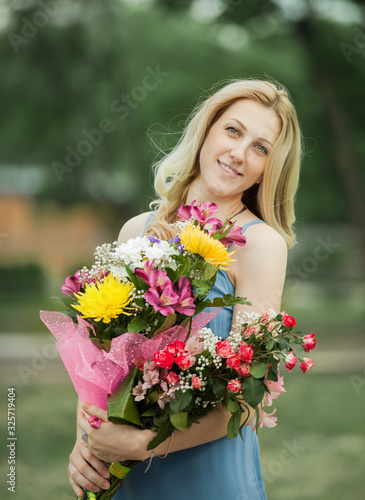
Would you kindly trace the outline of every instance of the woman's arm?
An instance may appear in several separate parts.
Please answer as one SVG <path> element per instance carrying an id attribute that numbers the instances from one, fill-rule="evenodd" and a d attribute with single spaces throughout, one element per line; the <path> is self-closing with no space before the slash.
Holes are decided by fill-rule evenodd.
<path id="1" fill-rule="evenodd" d="M 94 455 L 107 462 L 127 460 L 145 460 L 151 457 L 152 450 L 147 450 L 148 443 L 153 439 L 156 433 L 149 430 L 141 430 L 129 425 L 115 425 L 107 421 L 107 412 L 95 406 L 83 402 L 79 418 L 79 425 L 83 432 L 87 433 L 90 450 Z M 216 409 L 200 419 L 200 424 L 193 424 L 191 428 L 184 431 L 176 431 L 172 440 L 171 436 L 154 449 L 154 454 L 158 456 L 197 446 L 224 437 L 227 433 L 227 427 L 231 414 L 226 411 L 224 405 L 219 404 Z M 88 418 L 93 415 L 104 421 L 99 429 L 92 429 L 88 423 Z M 243 420 L 247 417 L 246 410 L 243 414 Z M 251 418 L 254 413 L 249 413 Z"/>
<path id="2" fill-rule="evenodd" d="M 266 224 L 260 223 L 248 228 L 245 233 L 247 240 L 246 245 L 242 247 L 235 246 L 236 253 L 232 256 L 236 260 L 228 274 L 235 288 L 235 295 L 245 297 L 251 302 L 252 306 L 240 305 L 234 307 L 233 324 L 238 311 L 256 312 L 261 314 L 271 309 L 280 312 L 282 294 L 284 285 L 287 261 L 287 247 L 284 239 L 272 228 Z"/>

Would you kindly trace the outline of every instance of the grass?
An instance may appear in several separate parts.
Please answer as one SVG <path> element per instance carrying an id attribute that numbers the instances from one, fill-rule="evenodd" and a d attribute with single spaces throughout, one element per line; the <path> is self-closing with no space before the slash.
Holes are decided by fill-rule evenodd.
<path id="1" fill-rule="evenodd" d="M 261 450 L 262 467 L 267 493 L 269 500 L 341 500 L 345 498 L 359 500 L 363 498 L 363 477 L 362 472 L 365 468 L 363 421 L 365 410 L 365 399 L 354 392 L 349 375 L 326 376 L 312 373 L 286 375 L 286 394 L 281 395 L 277 403 L 278 426 L 273 429 L 260 429 L 259 435 Z M 43 372 L 31 379 L 29 385 L 16 384 L 17 426 L 17 485 L 15 494 L 6 491 L 3 483 L 0 498 L 7 499 L 47 500 L 54 497 L 63 500 L 74 500 L 67 476 L 68 457 L 74 444 L 76 395 L 66 373 L 54 364 L 49 364 Z M 12 376 L 1 376 L 1 401 L 5 403 L 7 396 L 7 387 L 12 386 L 16 377 L 14 370 Z M 8 451 L 4 445 L 0 453 L 1 462 L 0 471 L 3 479 L 9 471 L 7 463 Z M 0 415 L 2 436 L 6 435 L 6 410 L 3 404 Z"/>

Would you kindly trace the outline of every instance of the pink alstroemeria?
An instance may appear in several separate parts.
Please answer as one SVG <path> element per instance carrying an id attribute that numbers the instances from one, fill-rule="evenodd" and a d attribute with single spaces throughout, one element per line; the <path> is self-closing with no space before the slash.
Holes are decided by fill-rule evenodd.
<path id="1" fill-rule="evenodd" d="M 132 394 L 134 397 L 135 401 L 140 401 L 144 399 L 147 389 L 141 381 L 139 381 L 137 385 L 137 386 L 134 387 Z"/>
<path id="2" fill-rule="evenodd" d="M 153 269 L 153 262 L 146 261 L 143 269 L 137 269 L 133 272 L 144 281 L 149 284 L 150 288 L 155 288 L 159 291 L 161 291 L 168 285 L 172 286 L 172 283 L 168 276 L 166 272 L 158 269 Z"/>
<path id="3" fill-rule="evenodd" d="M 143 379 L 145 383 L 143 385 L 144 387 L 149 388 L 159 383 L 160 381 L 159 376 L 159 372 L 158 370 L 154 370 L 152 371 L 145 371 L 143 375 Z"/>
<path id="4" fill-rule="evenodd" d="M 81 284 L 79 280 L 78 273 L 78 272 L 71 276 L 70 276 L 65 279 L 65 283 L 61 286 L 61 290 L 64 294 L 69 296 L 73 296 L 74 293 L 79 293 L 81 289 Z"/>
<path id="5" fill-rule="evenodd" d="M 190 205 L 180 206 L 177 212 L 178 217 L 184 220 L 189 220 L 192 218 L 196 219 L 202 227 L 208 224 L 217 224 L 222 222 L 218 219 L 211 216 L 219 209 L 217 205 L 211 202 L 203 202 L 200 204 L 196 205 L 196 200 L 194 200 Z"/>
<path id="6" fill-rule="evenodd" d="M 186 350 L 192 355 L 197 355 L 203 352 L 205 349 L 204 343 L 201 340 L 199 336 L 195 335 L 191 335 L 187 341 L 186 344 Z"/>
<path id="7" fill-rule="evenodd" d="M 283 377 L 278 375 L 278 379 L 276 382 L 271 380 L 265 380 L 264 382 L 270 391 L 270 395 L 266 393 L 268 399 L 267 406 L 271 406 L 272 402 L 272 400 L 276 399 L 282 392 L 286 392 L 285 388 L 284 387 Z"/>
<path id="8" fill-rule="evenodd" d="M 149 304 L 153 306 L 155 312 L 160 312 L 164 316 L 168 316 L 168 314 L 173 314 L 175 311 L 174 307 L 178 302 L 179 297 L 173 290 L 171 285 L 167 285 L 163 290 L 161 295 L 155 288 L 151 288 L 145 293 L 144 298 Z"/>
<path id="9" fill-rule="evenodd" d="M 189 316 L 193 316 L 195 311 L 195 307 L 194 298 L 191 287 L 189 279 L 185 276 L 181 276 L 178 282 L 176 291 L 179 295 L 178 302 L 175 307 L 175 310 L 180 313 Z"/>
<path id="10" fill-rule="evenodd" d="M 160 394 L 159 394 L 157 398 L 157 402 L 159 406 L 163 411 L 164 408 L 166 403 L 170 402 L 171 398 L 166 394 L 164 393 Z"/>
<path id="11" fill-rule="evenodd" d="M 186 221 L 190 220 L 191 216 L 191 210 L 194 205 L 197 202 L 194 199 L 190 205 L 181 205 L 178 210 L 176 214 L 179 218 Z"/>
<path id="12" fill-rule="evenodd" d="M 259 423 L 258 427 L 261 428 L 264 426 L 271 428 L 275 427 L 277 424 L 277 417 L 273 416 L 276 411 L 276 407 L 270 414 L 265 412 L 261 409 L 261 405 L 258 406 L 259 410 Z M 254 432 L 256 429 L 256 417 L 253 417 L 249 422 L 250 427 Z"/>
<path id="13" fill-rule="evenodd" d="M 234 223 L 229 220 L 223 232 L 223 230 L 218 234 L 222 234 L 229 226 L 231 228 L 228 234 L 223 238 L 219 240 L 223 245 L 228 246 L 233 245 L 231 244 L 236 244 L 243 247 L 246 243 L 246 237 L 240 233 L 242 232 L 242 227 L 234 225 Z M 214 234 L 215 232 L 223 227 L 220 221 L 217 223 L 213 224 L 212 233 Z"/>
<path id="14" fill-rule="evenodd" d="M 191 209 L 191 216 L 197 220 L 202 227 L 208 224 L 215 224 L 221 220 L 210 216 L 215 214 L 218 209 L 218 205 L 212 202 L 203 202 L 198 205 L 194 205 Z"/>

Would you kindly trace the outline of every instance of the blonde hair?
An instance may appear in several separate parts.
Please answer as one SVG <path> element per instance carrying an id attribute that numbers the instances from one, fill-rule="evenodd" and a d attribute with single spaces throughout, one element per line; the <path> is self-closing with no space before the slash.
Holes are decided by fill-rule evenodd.
<path id="1" fill-rule="evenodd" d="M 242 200 L 251 211 L 281 234 L 290 248 L 294 246 L 295 236 L 292 227 L 295 221 L 294 202 L 299 180 L 299 173 L 302 150 L 301 134 L 295 109 L 287 91 L 280 84 L 262 80 L 246 79 L 242 80 L 234 80 L 197 105 L 188 118 L 186 126 L 180 139 L 174 149 L 163 158 L 154 163 L 155 177 L 154 187 L 159 198 L 151 202 L 150 207 L 158 207 L 155 219 L 147 232 L 163 238 L 171 237 L 172 233 L 169 223 L 175 220 L 174 215 L 181 204 L 185 204 L 189 188 L 192 182 L 199 174 L 199 153 L 210 128 L 221 115 L 236 101 L 243 98 L 257 101 L 276 112 L 281 124 L 279 136 L 268 156 L 262 180 L 259 185 L 256 184 L 243 193 Z"/>

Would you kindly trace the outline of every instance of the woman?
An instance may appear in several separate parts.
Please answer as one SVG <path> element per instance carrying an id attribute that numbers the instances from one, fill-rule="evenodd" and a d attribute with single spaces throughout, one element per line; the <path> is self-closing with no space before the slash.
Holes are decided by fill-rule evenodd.
<path id="1" fill-rule="evenodd" d="M 301 148 L 301 136 L 295 110 L 286 91 L 277 84 L 256 80 L 233 80 L 214 94 L 195 109 L 179 142 L 172 152 L 156 165 L 155 189 L 160 198 L 155 202 L 157 213 L 144 213 L 128 221 L 120 232 L 119 243 L 145 233 L 165 238 L 173 236 L 168 223 L 174 221 L 174 213 L 181 204 L 189 204 L 195 199 L 198 203 L 211 201 L 220 206 L 216 216 L 223 220 L 232 217 L 243 230 L 247 239 L 246 246 L 236 247 L 235 262 L 227 272 L 218 270 L 216 283 L 210 294 L 234 293 L 249 299 L 253 306 L 235 306 L 234 310 L 225 308 L 209 325 L 216 334 L 226 338 L 230 330 L 232 318 L 240 308 L 261 313 L 271 308 L 279 312 L 285 275 L 287 251 L 294 243 L 294 235 L 291 228 L 294 221 L 294 198 L 298 183 Z M 182 498 L 252 500 L 266 499 L 261 472 L 257 436 L 247 424 L 243 431 L 244 442 L 239 438 L 227 440 L 225 436 L 229 415 L 222 405 L 184 432 L 178 431 L 154 450 L 155 457 L 147 474 L 143 474 L 146 464 L 138 464 L 130 473 L 114 498 L 121 500 Z M 81 496 L 81 487 L 96 491 L 100 488 L 108 488 L 108 472 L 103 462 L 129 459 L 146 460 L 152 455 L 147 446 L 154 432 L 103 422 L 99 429 L 91 429 L 87 420 L 92 414 L 106 422 L 106 411 L 83 403 L 78 412 L 78 434 L 74 449 L 70 456 L 69 476 L 71 484 L 77 495 Z M 84 432 L 88 435 L 88 445 L 80 438 Z M 168 454 L 166 461 L 156 458 Z"/>

